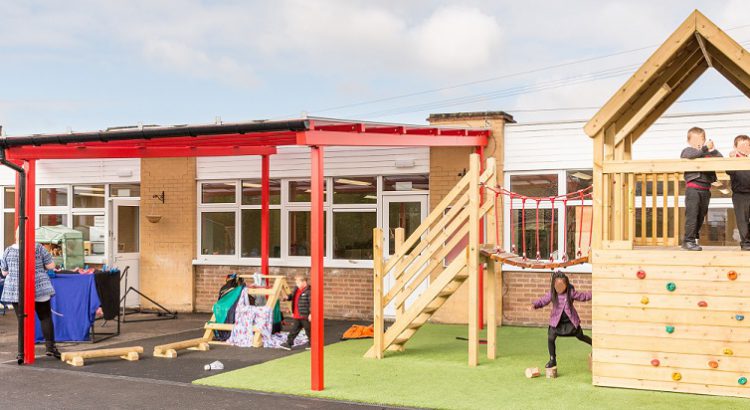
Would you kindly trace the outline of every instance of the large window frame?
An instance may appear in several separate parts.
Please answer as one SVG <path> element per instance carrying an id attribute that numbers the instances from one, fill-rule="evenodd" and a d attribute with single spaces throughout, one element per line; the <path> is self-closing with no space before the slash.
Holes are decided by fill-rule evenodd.
<path id="1" fill-rule="evenodd" d="M 61 184 L 40 184 L 36 186 L 35 199 L 36 203 L 35 226 L 39 226 L 40 215 L 62 215 L 66 218 L 64 226 L 74 229 L 73 221 L 75 216 L 100 216 L 104 218 L 104 230 L 105 234 L 104 243 L 104 253 L 97 255 L 84 255 L 84 262 L 92 264 L 103 264 L 110 258 L 109 251 L 107 244 L 111 239 L 109 232 L 111 228 L 109 218 L 110 209 L 109 205 L 112 198 L 123 198 L 140 199 L 140 197 L 116 197 L 110 196 L 110 191 L 113 186 L 125 184 L 134 185 L 140 185 L 140 182 L 113 182 L 109 183 L 83 183 Z M 104 208 L 74 208 L 73 187 L 79 187 L 82 186 L 104 186 Z M 40 206 L 41 190 L 50 188 L 63 188 L 67 190 L 67 200 L 65 204 L 53 206 Z M 0 220 L 0 232 L 3 232 L 3 240 L 13 242 L 13 238 L 5 238 L 5 219 Z M 15 203 L 13 208 L 7 208 L 3 202 L 3 214 L 15 214 Z M 6 189 L 15 189 L 15 185 L 1 185 L 3 196 Z"/>
<path id="2" fill-rule="evenodd" d="M 528 175 L 557 175 L 557 195 L 564 195 L 567 190 L 567 173 L 570 171 L 579 171 L 582 169 L 577 168 L 573 169 L 564 169 L 521 171 L 505 171 L 504 180 L 504 185 L 512 190 L 511 181 L 511 176 Z M 566 201 L 568 205 L 564 206 L 562 201 L 556 201 L 554 205 L 555 213 L 555 224 L 556 234 L 555 244 L 558 255 L 561 255 L 564 249 L 563 243 L 565 239 L 565 228 L 560 222 L 560 218 L 566 210 L 565 207 L 572 208 L 579 206 L 592 206 L 592 200 L 571 200 Z M 586 263 L 565 268 L 565 272 L 580 273 L 592 273 L 591 264 Z M 511 236 L 510 223 L 504 223 L 503 236 L 503 243 L 508 244 L 511 242 Z M 511 221 L 511 209 L 510 202 L 506 198 L 503 213 L 504 217 L 504 221 Z M 504 264 L 502 269 L 506 271 L 528 271 L 534 269 L 523 268 Z M 522 205 L 522 199 L 513 199 L 513 211 L 521 210 Z M 540 203 L 539 209 L 552 209 L 553 205 L 548 200 Z M 527 211 L 530 209 L 536 209 L 536 204 L 527 202 Z M 530 258 L 535 258 L 535 255 L 526 255 Z M 547 258 L 547 255 L 542 255 L 543 260 Z M 534 270 L 546 272 L 548 270 Z"/>
<path id="3" fill-rule="evenodd" d="M 261 257 L 243 257 L 241 232 L 242 224 L 242 210 L 251 209 L 261 209 L 261 205 L 242 205 L 242 181 L 253 180 L 258 178 L 235 178 L 237 179 L 199 180 L 196 185 L 197 195 L 197 246 L 196 259 L 192 262 L 197 265 L 226 265 L 261 266 Z M 338 213 L 374 213 L 377 228 L 382 226 L 381 209 L 384 195 L 418 194 L 429 195 L 428 191 L 395 191 L 383 192 L 383 176 L 363 175 L 353 175 L 329 176 L 324 179 L 325 188 L 324 203 L 326 242 L 324 248 L 324 266 L 334 268 L 373 268 L 372 259 L 334 259 L 334 219 Z M 289 186 L 291 181 L 305 181 L 310 179 L 305 177 L 291 177 L 287 178 L 270 178 L 280 182 L 280 204 L 270 205 L 271 210 L 280 210 L 280 257 L 268 259 L 271 266 L 288 267 L 309 267 L 312 259 L 308 256 L 290 256 L 290 240 L 289 229 L 291 212 L 310 212 L 310 202 L 291 202 Z M 201 255 L 201 213 L 215 211 L 236 212 L 235 234 L 237 240 L 235 255 Z M 372 203 L 350 204 L 334 203 L 333 187 L 334 179 L 345 178 L 363 178 L 375 177 L 377 200 Z M 234 203 L 202 203 L 202 184 L 218 182 L 235 183 L 236 193 Z"/>

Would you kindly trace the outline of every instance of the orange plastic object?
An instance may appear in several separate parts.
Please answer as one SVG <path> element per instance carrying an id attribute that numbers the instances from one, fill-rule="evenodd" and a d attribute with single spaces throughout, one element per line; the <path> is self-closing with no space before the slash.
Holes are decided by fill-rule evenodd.
<path id="1" fill-rule="evenodd" d="M 699 301 L 698 304 L 699 307 L 704 308 L 708 306 L 707 302 L 705 301 Z"/>
<path id="2" fill-rule="evenodd" d="M 713 360 L 712 360 L 708 362 L 708 367 L 715 369 L 718 368 L 719 365 L 717 361 Z"/>
<path id="3" fill-rule="evenodd" d="M 728 272 L 727 276 L 729 280 L 736 280 L 738 276 L 738 274 L 736 271 L 732 270 Z"/>

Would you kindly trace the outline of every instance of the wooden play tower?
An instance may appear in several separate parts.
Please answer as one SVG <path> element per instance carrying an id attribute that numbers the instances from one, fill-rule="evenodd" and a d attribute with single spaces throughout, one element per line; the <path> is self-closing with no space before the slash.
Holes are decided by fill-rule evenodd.
<path id="1" fill-rule="evenodd" d="M 750 56 L 747 51 L 698 11 L 694 11 L 613 96 L 585 126 L 585 131 L 594 141 L 594 232 L 592 257 L 593 321 L 593 381 L 594 385 L 732 396 L 750 397 L 750 320 L 743 320 L 750 310 L 750 254 L 740 251 L 738 246 L 706 248 L 701 252 L 681 251 L 680 191 L 684 189 L 683 171 L 750 170 L 750 159 L 676 159 L 637 161 L 631 159 L 632 148 L 642 134 L 709 68 L 715 69 L 750 98 Z M 675 158 L 683 147 L 674 146 Z"/>

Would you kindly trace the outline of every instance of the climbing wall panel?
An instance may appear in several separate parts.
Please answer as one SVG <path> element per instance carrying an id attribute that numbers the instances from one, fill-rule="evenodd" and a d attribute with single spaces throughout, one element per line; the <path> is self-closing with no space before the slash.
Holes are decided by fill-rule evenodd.
<path id="1" fill-rule="evenodd" d="M 717 251 L 689 252 L 673 250 L 638 250 L 594 251 L 592 281 L 593 384 L 603 386 L 746 397 L 750 398 L 750 317 L 750 285 L 750 266 L 748 254 L 737 251 Z"/>

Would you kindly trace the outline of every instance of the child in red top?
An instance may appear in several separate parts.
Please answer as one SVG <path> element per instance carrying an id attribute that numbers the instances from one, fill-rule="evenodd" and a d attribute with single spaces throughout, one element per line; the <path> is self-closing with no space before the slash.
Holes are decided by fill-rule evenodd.
<path id="1" fill-rule="evenodd" d="M 294 277 L 296 286 L 288 298 L 292 303 L 293 325 L 289 333 L 287 341 L 279 346 L 283 349 L 289 350 L 293 347 L 295 339 L 303 327 L 309 340 L 311 336 L 310 315 L 310 296 L 311 290 L 306 277 L 302 275 L 298 275 Z"/>

